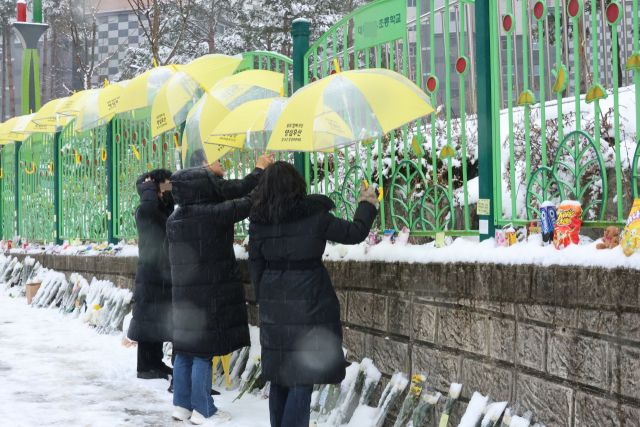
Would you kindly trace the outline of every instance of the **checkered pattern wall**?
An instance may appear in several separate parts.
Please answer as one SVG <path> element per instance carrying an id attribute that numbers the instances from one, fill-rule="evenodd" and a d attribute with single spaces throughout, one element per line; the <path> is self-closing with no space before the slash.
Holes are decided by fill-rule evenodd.
<path id="1" fill-rule="evenodd" d="M 124 57 L 127 47 L 137 47 L 143 36 L 143 31 L 139 24 L 137 16 L 133 13 L 129 11 L 120 11 L 99 16 L 98 41 L 98 52 L 95 59 L 98 62 L 105 61 L 99 70 L 99 75 L 95 75 L 94 82 L 102 81 L 104 78 L 111 79 L 119 72 L 118 66 Z"/>

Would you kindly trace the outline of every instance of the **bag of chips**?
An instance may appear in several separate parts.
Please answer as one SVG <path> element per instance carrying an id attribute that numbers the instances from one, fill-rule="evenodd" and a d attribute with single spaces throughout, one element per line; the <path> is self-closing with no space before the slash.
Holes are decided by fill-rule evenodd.
<path id="1" fill-rule="evenodd" d="M 579 244 L 579 234 L 582 222 L 582 210 L 579 202 L 570 200 L 566 200 L 561 202 L 557 210 L 557 218 L 555 226 L 554 245 L 557 250 L 562 249 L 567 247 L 571 244 Z"/>
<path id="2" fill-rule="evenodd" d="M 621 244 L 623 251 L 626 256 L 630 256 L 635 253 L 640 249 L 640 199 L 635 199 L 625 226 Z"/>

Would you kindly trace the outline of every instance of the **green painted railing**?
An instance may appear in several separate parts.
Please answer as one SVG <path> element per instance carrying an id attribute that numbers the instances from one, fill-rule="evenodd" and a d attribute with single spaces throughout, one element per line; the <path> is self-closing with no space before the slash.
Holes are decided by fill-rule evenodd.
<path id="1" fill-rule="evenodd" d="M 548 199 L 556 203 L 565 198 L 580 201 L 584 212 L 584 227 L 623 226 L 633 198 L 638 197 L 638 162 L 637 135 L 625 130 L 625 116 L 636 123 L 640 122 L 640 65 L 638 1 L 632 1 L 632 12 L 623 10 L 630 2 L 588 0 L 550 1 L 538 0 L 529 4 L 519 3 L 520 10 L 513 10 L 511 1 L 506 2 L 506 8 L 499 3 L 491 2 L 493 22 L 495 46 L 506 46 L 506 59 L 493 54 L 493 83 L 498 88 L 506 76 L 506 93 L 504 104 L 497 95 L 494 106 L 496 118 L 493 149 L 495 155 L 494 176 L 505 181 L 507 192 L 496 189 L 496 225 L 521 224 L 539 217 L 539 206 Z M 633 91 L 625 91 L 627 103 L 620 105 L 621 84 L 628 84 L 631 73 L 633 77 Z M 500 118 L 500 110 L 505 107 L 507 116 Z M 627 20 L 632 20 L 633 28 L 627 29 Z M 628 36 L 634 48 L 629 49 Z M 521 44 L 522 49 L 516 48 L 513 43 Z M 545 74 L 551 68 L 551 76 Z"/>
<path id="2" fill-rule="evenodd" d="M 139 203 L 139 196 L 137 192 L 135 182 L 138 176 L 153 169 L 164 168 L 174 171 L 180 167 L 180 133 L 179 129 L 170 130 L 152 139 L 149 118 L 150 113 L 150 109 L 136 111 L 134 119 L 133 112 L 119 114 L 112 122 L 114 140 L 112 157 L 116 184 L 114 188 L 114 237 L 121 239 L 133 239 L 137 238 L 135 219 L 135 210 Z"/>
<path id="3" fill-rule="evenodd" d="M 60 189 L 59 233 L 61 239 L 79 239 L 83 241 L 107 241 L 107 198 L 108 192 L 107 169 L 108 152 L 107 141 L 107 124 L 83 134 L 77 133 L 73 130 L 74 120 L 62 130 L 59 143 L 59 163 L 60 173 L 58 177 Z"/>
<path id="4" fill-rule="evenodd" d="M 13 239 L 17 231 L 15 195 L 16 182 L 15 165 L 15 143 L 8 143 L 2 150 L 2 167 L 0 170 L 0 178 L 2 202 L 1 210 L 2 212 L 2 237 L 5 239 Z"/>
<path id="5" fill-rule="evenodd" d="M 30 241 L 50 242 L 54 241 L 55 190 L 54 185 L 54 160 L 53 135 L 46 133 L 36 133 L 27 138 L 19 150 L 18 173 L 19 181 L 18 187 L 20 192 L 19 203 L 19 210 L 21 214 L 19 218 L 19 230 L 20 236 Z"/>

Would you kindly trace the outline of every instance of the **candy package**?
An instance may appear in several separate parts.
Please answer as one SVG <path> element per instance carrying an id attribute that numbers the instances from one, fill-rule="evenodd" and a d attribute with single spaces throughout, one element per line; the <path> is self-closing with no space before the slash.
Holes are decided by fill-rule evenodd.
<path id="1" fill-rule="evenodd" d="M 562 249 L 567 247 L 572 244 L 579 244 L 579 234 L 582 222 L 582 211 L 580 203 L 576 201 L 566 200 L 561 202 L 557 210 L 557 220 L 555 224 L 555 233 L 553 241 L 556 249 Z"/>
<path id="2" fill-rule="evenodd" d="M 630 256 L 635 253 L 640 249 L 640 199 L 635 199 L 626 223 L 621 243 L 623 251 L 626 256 Z"/>
<path id="3" fill-rule="evenodd" d="M 557 210 L 553 203 L 549 201 L 545 201 L 540 208 L 541 221 L 542 245 L 544 246 L 551 245 L 554 240 L 555 226 L 557 218 Z"/>
<path id="4" fill-rule="evenodd" d="M 367 238 L 367 243 L 371 246 L 372 246 L 376 245 L 377 241 L 377 232 L 378 232 L 377 228 L 374 228 L 370 230 Z"/>
<path id="5" fill-rule="evenodd" d="M 385 241 L 394 242 L 394 239 L 395 229 L 385 229 L 384 232 L 383 240 Z"/>

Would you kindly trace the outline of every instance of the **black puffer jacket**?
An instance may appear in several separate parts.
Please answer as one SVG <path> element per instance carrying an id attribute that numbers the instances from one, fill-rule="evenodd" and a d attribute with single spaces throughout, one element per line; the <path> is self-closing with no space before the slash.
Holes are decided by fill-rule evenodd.
<path id="1" fill-rule="evenodd" d="M 228 354 L 237 349 L 250 345 L 245 297 L 239 269 L 233 249 L 234 223 L 246 219 L 251 211 L 252 197 L 249 193 L 255 188 L 263 171 L 257 168 L 243 180 L 224 180 L 203 167 L 178 171 L 171 176 L 173 198 L 178 207 L 168 220 L 167 232 L 173 287 L 174 333 L 174 348 L 177 354 L 206 358 Z"/>
<path id="2" fill-rule="evenodd" d="M 140 203 L 136 211 L 135 216 L 139 239 L 139 255 L 135 281 L 133 312 L 133 318 L 128 329 L 128 337 L 132 340 L 139 342 L 165 342 L 173 340 L 172 294 L 171 272 L 164 244 L 166 233 L 166 224 L 171 212 L 158 197 L 156 185 L 153 181 L 143 182 L 139 179 L 137 183 L 137 190 L 140 196 Z"/>
<path id="3" fill-rule="evenodd" d="M 321 263 L 327 240 L 347 244 L 356 244 L 365 240 L 377 214 L 376 208 L 365 201 L 359 204 L 352 223 L 338 218 L 329 212 L 335 206 L 327 196 L 313 195 L 303 198 L 288 210 L 280 224 L 269 224 L 253 212 L 250 218 L 249 263 L 250 272 L 256 298 L 259 304 L 262 375 L 264 379 L 286 387 L 316 384 L 333 384 L 341 382 L 345 376 L 345 362 L 342 347 L 342 331 L 340 319 L 340 306 L 326 269 Z"/>

